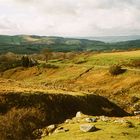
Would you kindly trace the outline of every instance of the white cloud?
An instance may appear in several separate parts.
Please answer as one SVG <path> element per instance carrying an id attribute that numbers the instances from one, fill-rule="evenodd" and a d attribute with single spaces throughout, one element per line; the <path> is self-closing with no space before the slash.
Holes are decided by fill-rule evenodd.
<path id="1" fill-rule="evenodd" d="M 121 35 L 136 34 L 140 34 L 140 1 L 138 0 L 0 0 L 0 34 L 31 34 L 48 35 L 71 36 L 92 36 L 113 35 Z"/>

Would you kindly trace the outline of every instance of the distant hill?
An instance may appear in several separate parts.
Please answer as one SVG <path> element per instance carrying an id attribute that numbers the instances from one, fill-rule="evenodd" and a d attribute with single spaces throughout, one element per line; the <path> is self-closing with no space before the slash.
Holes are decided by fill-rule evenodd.
<path id="1" fill-rule="evenodd" d="M 110 43 L 115 42 L 129 41 L 132 40 L 139 40 L 140 39 L 140 35 L 131 35 L 127 36 L 108 36 L 94 37 L 83 37 L 86 39 L 93 40 L 97 40 Z M 82 40 L 82 37 L 81 38 Z"/>
<path id="2" fill-rule="evenodd" d="M 0 53 L 12 52 L 17 53 L 25 54 L 26 53 L 39 53 L 42 49 L 47 48 L 48 48 L 53 51 L 59 52 L 80 51 L 93 51 L 91 50 L 97 51 L 110 50 L 117 49 L 121 49 L 125 50 L 133 48 L 140 48 L 140 40 L 129 41 L 125 42 L 111 43 L 105 43 L 101 41 L 84 39 L 71 38 L 67 38 L 50 36 L 45 36 L 27 35 L 18 35 L 14 36 L 0 35 Z"/>

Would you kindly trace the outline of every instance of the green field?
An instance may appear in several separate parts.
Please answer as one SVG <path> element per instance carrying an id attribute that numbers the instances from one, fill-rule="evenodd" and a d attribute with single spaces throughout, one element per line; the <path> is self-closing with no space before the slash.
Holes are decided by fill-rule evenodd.
<path id="1" fill-rule="evenodd" d="M 50 136 L 40 139 L 43 140 L 66 140 L 64 139 L 71 140 L 104 140 L 102 139 L 111 140 L 139 140 L 140 138 L 139 132 L 140 130 L 140 126 L 139 121 L 135 119 L 136 120 L 131 119 L 128 121 L 131 122 L 134 126 L 132 128 L 128 128 L 130 127 L 126 125 L 128 124 L 122 124 L 116 123 L 112 121 L 113 122 L 104 122 L 100 121 L 95 123 L 92 123 L 100 130 L 94 131 L 96 132 L 91 132 L 85 133 L 80 131 L 79 127 L 81 123 L 65 124 L 59 125 L 62 127 L 69 129 L 69 131 L 68 132 L 60 133 L 55 134 L 55 133 Z"/>
<path id="2" fill-rule="evenodd" d="M 78 55 L 74 57 L 70 60 L 61 60 L 61 62 L 58 58 L 58 60 L 49 60 L 48 62 L 53 64 L 66 65 L 73 65 L 75 64 L 81 66 L 88 66 L 86 67 L 95 66 L 109 66 L 117 64 L 119 65 L 126 66 L 128 65 L 129 68 L 129 64 L 133 63 L 133 61 L 140 61 L 140 51 L 138 50 L 136 51 L 121 52 L 103 53 L 83 53 Z"/>

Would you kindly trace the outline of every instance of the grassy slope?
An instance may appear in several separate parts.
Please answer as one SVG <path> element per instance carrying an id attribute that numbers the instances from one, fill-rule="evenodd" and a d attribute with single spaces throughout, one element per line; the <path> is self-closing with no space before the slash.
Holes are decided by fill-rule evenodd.
<path id="1" fill-rule="evenodd" d="M 135 140 L 133 139 L 138 140 L 140 139 L 139 130 L 140 132 L 140 127 L 139 120 L 135 119 L 127 119 L 131 122 L 132 122 L 135 127 L 131 128 L 127 127 L 128 126 L 123 126 L 123 124 L 119 124 L 112 122 L 114 121 L 108 122 L 103 122 L 101 121 L 93 123 L 99 130 L 95 132 L 91 132 L 87 133 L 81 132 L 79 129 L 79 125 L 84 123 L 80 122 L 81 123 L 66 124 L 65 123 L 59 126 L 69 129 L 69 131 L 64 133 L 52 134 L 51 136 L 42 138 L 42 140 L 66 140 L 64 139 L 71 140 L 104 140 L 102 139 L 111 140 Z"/>
<path id="2" fill-rule="evenodd" d="M 67 94 L 78 95 L 92 94 L 99 95 L 106 97 L 113 102 L 126 110 L 130 112 L 133 111 L 133 104 L 140 103 L 139 101 L 133 102 L 132 97 L 136 97 L 140 98 L 140 73 L 139 69 L 127 68 L 126 73 L 116 76 L 111 76 L 108 72 L 108 65 L 114 64 L 122 62 L 128 63 L 132 59 L 140 59 L 140 51 L 134 51 L 130 52 L 107 53 L 95 54 L 81 54 L 71 60 L 65 60 L 61 62 L 54 61 L 50 61 L 52 64 L 60 66 L 56 69 L 50 68 L 40 68 L 36 67 L 28 68 L 21 68 L 21 67 L 9 70 L 3 73 L 2 74 L 0 80 L 0 91 L 4 93 L 23 92 L 28 93 L 30 96 L 32 92 L 32 97 L 29 96 L 29 100 L 32 100 L 36 103 L 42 103 L 41 98 L 44 102 L 45 100 L 43 93 L 50 92 L 54 97 L 54 93 L 64 93 L 67 98 Z M 131 128 L 125 127 L 119 124 L 115 124 L 114 122 L 99 122 L 95 123 L 96 127 L 100 129 L 99 131 L 91 133 L 83 133 L 79 131 L 79 123 L 69 124 L 64 124 L 59 125 L 69 129 L 71 131 L 64 133 L 54 134 L 48 137 L 46 137 L 42 140 L 60 140 L 64 139 L 73 140 L 93 140 L 91 139 L 100 140 L 105 139 L 109 140 L 113 139 L 118 140 L 132 140 L 134 139 L 139 140 L 140 138 L 139 132 L 140 130 L 139 120 L 132 118 L 128 119 L 133 123 L 135 127 Z M 15 97 L 8 94 L 7 98 L 6 102 L 9 99 L 13 102 L 8 105 L 17 104 L 19 100 L 12 99 Z M 25 104 L 22 100 L 26 99 L 27 102 L 27 96 L 21 98 L 17 95 L 18 98 Z M 43 98 L 36 97 L 38 96 L 33 93 L 38 93 L 38 91 Z M 85 63 L 78 64 L 74 64 L 81 61 Z M 56 101 L 58 101 L 59 96 L 56 95 Z M 95 104 L 93 108 L 97 109 Z M 34 101 L 34 96 L 37 98 Z M 12 98 L 8 98 L 7 99 L 8 96 Z"/>
<path id="3" fill-rule="evenodd" d="M 24 88 L 24 90 L 28 90 L 32 91 L 37 90 L 43 91 L 50 90 L 53 92 L 63 92 L 68 91 L 72 93 L 74 92 L 83 93 L 92 93 L 107 97 L 124 108 L 128 111 L 131 111 L 134 103 L 131 102 L 133 96 L 140 97 L 140 73 L 139 69 L 127 68 L 128 70 L 123 74 L 116 76 L 111 76 L 108 72 L 108 66 L 111 64 L 115 64 L 121 61 L 128 63 L 130 59 L 140 59 L 140 51 L 134 51 L 130 52 L 108 53 L 95 54 L 91 54 L 87 55 L 86 54 L 82 54 L 73 59 L 69 61 L 67 60 L 61 63 L 56 61 L 52 64 L 60 66 L 56 69 L 50 68 L 39 68 L 35 67 L 26 69 L 21 68 L 9 70 L 3 73 L 2 78 L 9 78 L 14 79 L 20 81 L 21 86 L 15 86 L 15 88 L 18 87 L 18 90 Z M 80 64 L 73 63 L 79 59 L 83 59 L 85 58 L 87 62 Z M 1 84 L 1 89 L 8 90 L 5 86 Z M 101 64 L 101 66 L 98 65 Z"/>
<path id="4" fill-rule="evenodd" d="M 116 64 L 123 64 L 121 65 L 129 63 L 133 60 L 135 60 L 140 59 L 140 52 L 138 49 L 138 51 L 122 52 L 107 53 L 103 53 L 93 54 L 94 53 L 88 54 L 84 54 L 79 56 L 78 54 L 78 56 L 74 58 L 73 62 L 79 61 L 82 60 L 80 61 L 84 60 L 88 62 L 84 63 L 87 65 L 88 64 L 97 65 L 104 66 L 104 65 L 106 66 Z"/>

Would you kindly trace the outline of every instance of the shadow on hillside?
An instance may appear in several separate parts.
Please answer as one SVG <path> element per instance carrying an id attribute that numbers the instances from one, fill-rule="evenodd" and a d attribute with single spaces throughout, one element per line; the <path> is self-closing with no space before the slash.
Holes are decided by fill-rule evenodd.
<path id="1" fill-rule="evenodd" d="M 61 122 L 68 118 L 74 117 L 77 111 L 81 111 L 85 114 L 90 115 L 94 115 L 119 116 L 125 116 L 129 115 L 129 114 L 119 107 L 113 103 L 111 102 L 106 98 L 100 96 L 94 95 L 76 96 L 60 94 L 48 94 L 38 93 L 34 94 L 24 93 L 8 93 L 6 94 L 0 94 L 0 101 L 1 99 L 0 106 L 0 113 L 4 114 L 13 108 L 21 109 L 24 108 L 29 108 L 33 107 L 40 110 L 41 111 L 46 114 L 46 123 L 48 124 Z"/>
<path id="2" fill-rule="evenodd" d="M 120 74 L 122 74 L 126 72 L 128 70 L 124 68 L 122 69 L 121 70 Z"/>

